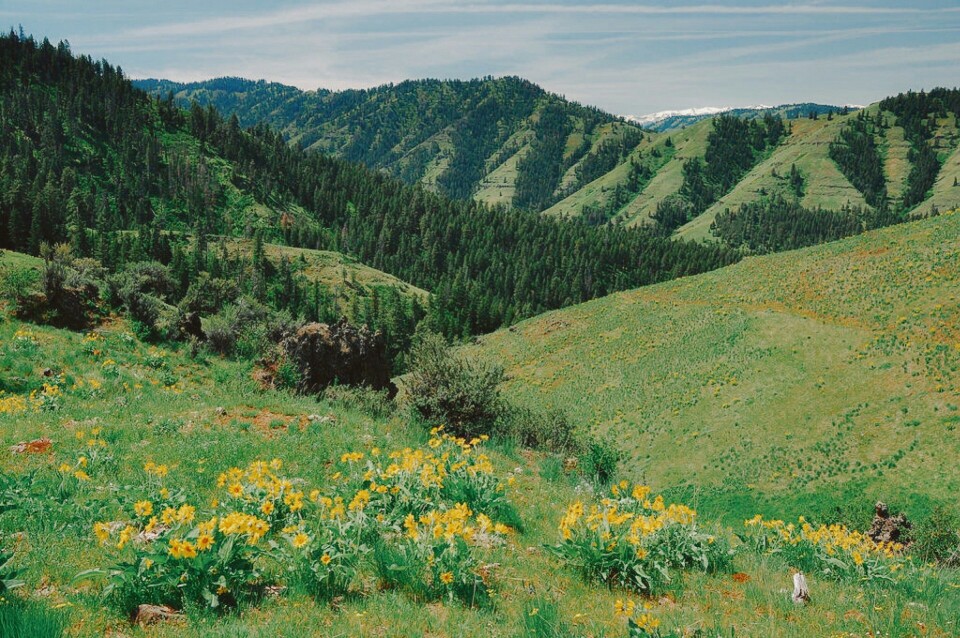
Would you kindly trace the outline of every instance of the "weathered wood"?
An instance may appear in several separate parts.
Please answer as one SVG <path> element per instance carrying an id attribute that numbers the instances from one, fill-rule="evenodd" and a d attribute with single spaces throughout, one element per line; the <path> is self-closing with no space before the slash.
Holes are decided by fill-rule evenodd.
<path id="1" fill-rule="evenodd" d="M 794 588 L 793 590 L 792 599 L 795 604 L 804 604 L 810 601 L 809 589 L 805 577 L 801 572 L 794 573 L 793 580 Z"/>

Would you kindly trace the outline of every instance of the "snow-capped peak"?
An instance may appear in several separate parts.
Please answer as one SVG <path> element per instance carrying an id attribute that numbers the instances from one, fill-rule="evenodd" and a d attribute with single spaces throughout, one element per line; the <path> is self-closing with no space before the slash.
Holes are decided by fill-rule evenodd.
<path id="1" fill-rule="evenodd" d="M 624 118 L 642 125 L 657 122 L 670 117 L 683 116 L 695 116 L 714 115 L 732 110 L 733 107 L 709 107 L 704 107 L 662 111 L 639 116 L 629 115 L 625 115 Z"/>

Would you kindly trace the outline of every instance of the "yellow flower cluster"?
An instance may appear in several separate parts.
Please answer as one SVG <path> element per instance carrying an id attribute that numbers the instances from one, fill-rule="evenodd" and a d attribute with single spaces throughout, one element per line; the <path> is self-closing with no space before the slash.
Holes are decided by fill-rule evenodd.
<path id="1" fill-rule="evenodd" d="M 254 545 L 270 530 L 270 526 L 267 521 L 252 515 L 239 512 L 232 512 L 221 519 L 218 530 L 222 533 L 229 535 L 241 535 L 246 536 L 249 544 Z"/>
<path id="2" fill-rule="evenodd" d="M 282 504 L 289 512 L 301 511 L 304 505 L 304 492 L 294 489 L 292 481 L 278 476 L 273 472 L 281 470 L 282 464 L 279 458 L 268 463 L 259 460 L 252 463 L 245 469 L 234 467 L 219 475 L 216 486 L 226 489 L 227 495 L 242 505 L 252 505 L 264 516 L 273 516 Z"/>
<path id="3" fill-rule="evenodd" d="M 631 485 L 625 480 L 612 487 L 611 492 L 614 498 L 605 498 L 597 505 L 592 506 L 586 515 L 583 502 L 577 501 L 570 505 L 558 527 L 564 541 L 571 540 L 576 532 L 598 536 L 605 543 L 613 545 L 621 538 L 637 549 L 639 559 L 647 555 L 642 546 L 645 538 L 672 524 L 687 526 L 694 523 L 697 514 L 694 510 L 682 504 L 665 505 L 662 496 L 658 495 L 650 501 L 650 487 L 643 485 Z"/>
<path id="4" fill-rule="evenodd" d="M 14 395 L 5 396 L 1 390 L 0 392 L 0 414 L 17 414 L 26 410 L 27 408 L 27 401 L 22 396 Z"/>
<path id="5" fill-rule="evenodd" d="M 458 503 L 454 507 L 444 511 L 432 511 L 417 518 L 410 514 L 405 519 L 403 525 L 406 537 L 414 541 L 434 539 L 450 542 L 459 537 L 468 542 L 473 541 L 478 534 L 505 536 L 510 532 L 510 528 L 502 523 L 493 523 L 489 517 L 481 513 L 475 517 L 472 511 L 465 503 Z"/>
<path id="6" fill-rule="evenodd" d="M 785 545 L 795 546 L 806 543 L 821 548 L 829 557 L 839 553 L 849 556 L 855 565 L 859 566 L 863 564 L 866 557 L 879 557 L 885 559 L 894 559 L 901 555 L 904 548 L 902 544 L 891 542 L 876 542 L 868 536 L 858 531 L 849 529 L 842 524 L 822 525 L 815 528 L 801 516 L 797 524 L 785 522 L 781 520 L 766 520 L 759 514 L 744 522 L 746 527 L 756 529 L 772 548 Z M 900 564 L 891 565 L 892 572 L 900 569 Z"/>
<path id="7" fill-rule="evenodd" d="M 468 476 L 489 475 L 493 473 L 493 466 L 488 456 L 475 450 L 476 446 L 487 440 L 486 436 L 467 440 L 444 433 L 441 428 L 434 428 L 431 432 L 432 436 L 428 443 L 429 450 L 407 448 L 389 453 L 386 468 L 379 461 L 380 452 L 377 448 L 371 452 L 367 471 L 363 478 L 370 483 L 368 491 L 380 494 L 397 493 L 406 487 L 416 486 L 428 490 L 443 488 L 446 479 L 453 474 L 462 473 Z M 365 458 L 361 451 L 343 454 L 340 462 L 349 463 L 357 462 Z"/>

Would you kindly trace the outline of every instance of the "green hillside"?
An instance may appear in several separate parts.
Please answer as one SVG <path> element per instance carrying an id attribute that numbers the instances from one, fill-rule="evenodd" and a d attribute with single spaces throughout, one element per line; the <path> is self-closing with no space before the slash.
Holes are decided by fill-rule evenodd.
<path id="1" fill-rule="evenodd" d="M 318 308 L 327 307 L 331 291 L 300 275 L 299 257 L 271 263 L 255 250 L 244 260 L 217 248 L 221 237 L 338 253 L 431 294 L 429 325 L 453 339 L 489 331 L 522 317 L 623 289 L 723 265 L 738 258 L 732 251 L 678 244 L 650 234 L 559 223 L 528 211 L 514 211 L 432 193 L 357 163 L 298 148 L 263 123 L 244 130 L 236 117 L 224 117 L 211 105 L 183 110 L 173 100 L 153 98 L 135 87 L 111 64 L 74 56 L 66 42 L 56 46 L 11 34 L 0 38 L 0 105 L 4 113 L 0 146 L 0 247 L 38 256 L 43 246 L 70 243 L 72 257 L 97 259 L 109 275 L 159 261 L 164 282 L 162 304 L 178 306 L 205 274 L 227 287 L 296 316 L 319 319 Z M 539 105 L 530 118 L 529 152 L 518 163 L 517 195 L 530 204 L 550 200 L 562 177 L 561 167 L 589 159 L 590 127 L 598 126 L 598 135 L 627 139 L 626 127 L 595 111 L 569 105 L 522 82 L 506 80 L 450 84 L 451 100 L 460 90 L 492 106 L 467 110 L 465 128 L 447 133 L 453 137 L 477 137 L 469 127 L 496 125 L 498 109 L 520 107 L 528 92 Z M 628 142 L 603 145 L 603 162 L 618 160 Z M 457 155 L 456 162 L 486 161 L 486 151 L 477 156 Z"/>
<path id="2" fill-rule="evenodd" d="M 955 429 L 960 420 L 960 339 L 957 294 L 960 215 L 951 213 L 810 249 L 757 258 L 708 274 L 619 294 L 562 311 L 549 313 L 485 337 L 470 353 L 504 362 L 509 376 L 509 395 L 528 404 L 564 408 L 578 421 L 611 435 L 627 453 L 631 477 L 688 489 L 738 516 L 740 504 L 770 498 L 783 507 L 813 498 L 846 495 L 847 499 L 949 499 L 960 485 L 951 465 L 958 452 Z"/>
<path id="3" fill-rule="evenodd" d="M 483 202 L 512 204 L 519 174 L 537 181 L 546 180 L 546 196 L 524 203 L 525 207 L 542 208 L 582 185 L 576 178 L 576 166 L 595 157 L 601 145 L 627 129 L 636 133 L 639 128 L 598 110 L 571 103 L 517 77 L 461 81 L 417 80 L 365 90 L 334 91 L 303 91 L 281 84 L 226 78 L 187 84 L 158 80 L 137 80 L 136 85 L 161 97 L 170 92 L 185 103 L 192 100 L 211 105 L 227 115 L 236 114 L 243 126 L 264 122 L 282 131 L 291 142 L 382 170 L 409 183 L 419 182 L 431 189 L 458 198 L 472 197 Z M 560 137 L 564 151 L 536 156 L 536 162 L 525 167 L 518 161 L 535 147 L 538 134 Z M 549 132 L 540 129 L 544 112 L 557 109 L 563 117 L 550 121 Z"/>
<path id="4" fill-rule="evenodd" d="M 501 440 L 464 445 L 434 436 L 404 410 L 385 403 L 299 397 L 260 387 L 251 376 L 251 363 L 140 343 L 124 320 L 112 319 L 85 334 L 22 323 L 0 310 L 0 444 L 18 449 L 0 458 L 0 535 L 7 550 L 0 574 L 12 586 L 0 607 L 0 627 L 11 635 L 94 636 L 355 635 L 490 638 L 686 636 L 692 626 L 708 637 L 844 635 L 951 636 L 960 608 L 956 570 L 925 566 L 917 558 L 878 546 L 847 528 L 818 526 L 838 520 L 862 527 L 876 497 L 922 522 L 936 502 L 952 502 L 956 484 L 957 366 L 960 352 L 956 318 L 960 215 L 949 214 L 806 250 L 749 260 L 721 271 L 625 293 L 536 318 L 483 339 L 470 353 L 504 360 L 511 376 L 506 396 L 538 408 L 564 407 L 577 422 L 609 434 L 627 454 L 611 488 L 579 472 L 581 461 Z M 710 569 L 672 563 L 669 581 L 652 580 L 649 590 L 603 582 L 563 555 L 592 541 L 615 544 L 617 559 L 650 571 L 669 555 L 703 551 Z M 179 603 L 178 585 L 189 604 L 172 619 L 138 627 L 126 615 L 140 601 Z M 788 599 L 792 572 L 801 563 L 815 598 L 802 607 Z M 618 517 L 636 509 L 645 531 L 639 553 Z M 758 512 L 768 518 L 806 516 L 796 528 L 744 526 Z M 575 513 L 604 496 L 599 512 L 609 526 L 592 533 L 589 518 Z M 820 548 L 803 563 L 776 544 L 781 533 L 795 539 L 794 552 Z M 313 589 L 303 567 L 345 577 Z M 645 482 L 667 496 L 644 505 L 627 494 L 648 494 Z M 436 462 L 445 488 L 428 489 Z M 233 529 L 239 520 L 262 526 L 261 533 Z M 221 561 L 241 556 L 220 574 Z"/>
<path id="5" fill-rule="evenodd" d="M 846 119 L 856 116 L 848 115 L 828 121 L 825 117 L 817 120 L 801 119 L 791 120 L 791 134 L 768 158 L 760 163 L 741 180 L 734 189 L 711 206 L 706 212 L 677 231 L 678 236 L 701 240 L 711 239 L 710 226 L 717 214 L 726 209 L 734 209 L 743 204 L 756 201 L 775 194 L 787 194 L 789 190 L 788 178 L 792 166 L 796 166 L 803 176 L 804 188 L 801 204 L 810 209 L 820 207 L 834 211 L 844 206 L 866 206 L 863 196 L 845 177 L 829 155 L 829 146 L 836 138 Z"/>

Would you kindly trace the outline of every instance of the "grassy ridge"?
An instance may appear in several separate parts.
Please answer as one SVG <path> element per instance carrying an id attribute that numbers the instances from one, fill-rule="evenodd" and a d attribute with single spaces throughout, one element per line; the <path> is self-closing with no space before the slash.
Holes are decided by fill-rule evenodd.
<path id="1" fill-rule="evenodd" d="M 811 249 L 752 259 L 716 272 L 620 294 L 536 318 L 488 336 L 471 352 L 503 361 L 511 378 L 509 395 L 533 405 L 565 408 L 577 420 L 610 434 L 628 454 L 632 476 L 660 485 L 752 494 L 755 502 L 776 494 L 781 506 L 799 493 L 818 501 L 816 494 L 862 491 L 871 498 L 898 498 L 905 503 L 948 498 L 960 485 L 960 476 L 950 470 L 957 448 L 955 430 L 960 420 L 960 346 L 956 284 L 960 277 L 960 216 L 951 214 Z"/>

